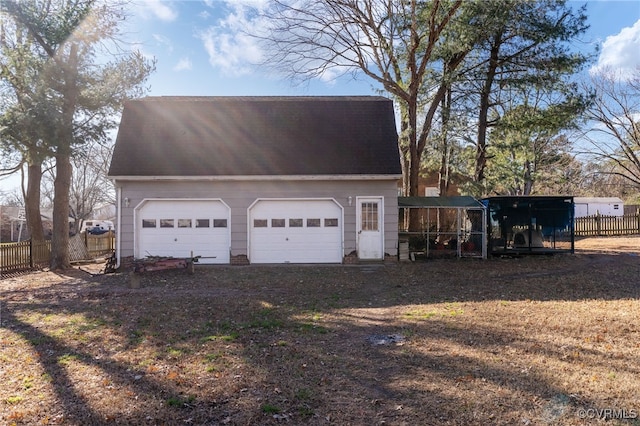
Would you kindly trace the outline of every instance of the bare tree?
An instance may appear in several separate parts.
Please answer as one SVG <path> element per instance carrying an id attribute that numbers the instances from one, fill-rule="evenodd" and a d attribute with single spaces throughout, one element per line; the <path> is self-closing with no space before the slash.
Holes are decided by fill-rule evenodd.
<path id="1" fill-rule="evenodd" d="M 616 166 L 613 170 L 605 172 L 623 177 L 640 189 L 640 67 L 630 76 L 623 76 L 610 70 L 605 70 L 593 75 L 590 83 L 596 93 L 594 102 L 586 117 L 595 123 L 587 136 L 591 146 L 591 153 Z"/>
<path id="2" fill-rule="evenodd" d="M 109 164 L 113 146 L 94 143 L 85 146 L 72 158 L 73 172 L 69 191 L 70 197 L 70 217 L 74 219 L 77 228 L 83 220 L 90 219 L 96 209 L 105 205 L 115 203 L 115 189 L 112 182 L 107 177 Z M 43 197 L 52 205 L 54 200 L 54 187 L 55 173 L 51 167 L 43 176 Z"/>
<path id="3" fill-rule="evenodd" d="M 640 204 L 640 193 L 637 185 L 615 172 L 618 167 L 613 161 L 597 158 L 596 161 L 581 163 L 583 169 L 582 174 L 584 181 L 580 188 L 572 193 L 581 196 L 585 196 L 606 197 L 617 196 L 623 199 L 630 204 Z"/>
<path id="4" fill-rule="evenodd" d="M 24 198 L 22 193 L 17 189 L 7 191 L 0 191 L 0 205 L 4 206 L 19 207 L 24 207 Z"/>
<path id="5" fill-rule="evenodd" d="M 266 43 L 269 54 L 268 62 L 287 74 L 292 79 L 328 78 L 350 72 L 364 74 L 395 97 L 400 112 L 401 146 L 405 179 L 405 193 L 417 196 L 420 163 L 435 114 L 446 92 L 447 85 L 432 80 L 433 86 L 428 87 L 427 82 L 436 62 L 452 73 L 473 45 L 459 38 L 454 50 L 450 44 L 447 59 L 443 59 L 444 32 L 461 14 L 462 0 L 405 1 L 389 0 L 306 0 L 292 4 L 277 0 L 265 14 L 271 23 L 269 33 L 260 35 Z"/>

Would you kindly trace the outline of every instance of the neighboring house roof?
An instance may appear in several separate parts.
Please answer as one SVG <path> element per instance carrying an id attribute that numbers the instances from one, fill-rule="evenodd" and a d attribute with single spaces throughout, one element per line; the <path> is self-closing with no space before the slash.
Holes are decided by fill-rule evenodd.
<path id="1" fill-rule="evenodd" d="M 401 175 L 393 102 L 383 97 L 359 96 L 355 97 L 152 97 L 130 101 L 125 105 L 109 172 L 110 177 L 232 176 L 311 175 Z"/>
<path id="2" fill-rule="evenodd" d="M 602 204 L 609 203 L 618 204 L 622 204 L 623 200 L 617 197 L 574 197 L 574 203 L 579 204 L 593 204 L 598 203 Z"/>
<path id="3" fill-rule="evenodd" d="M 24 209 L 23 207 L 11 206 L 0 206 L 0 218 L 4 219 L 5 217 L 10 220 L 19 220 L 20 212 L 20 210 L 23 210 L 23 215 L 24 213 Z"/>
<path id="4" fill-rule="evenodd" d="M 13 221 L 22 220 L 26 220 L 26 216 L 21 219 L 21 215 L 25 215 L 25 208 L 16 206 L 0 206 L 0 216 L 5 217 Z M 41 220 L 51 222 L 53 219 L 53 209 L 49 208 L 41 208 L 40 211 Z M 69 217 L 69 222 L 74 222 L 75 218 Z M 111 208 L 115 210 L 115 206 L 111 205 Z M 116 216 L 114 212 L 112 216 Z"/>

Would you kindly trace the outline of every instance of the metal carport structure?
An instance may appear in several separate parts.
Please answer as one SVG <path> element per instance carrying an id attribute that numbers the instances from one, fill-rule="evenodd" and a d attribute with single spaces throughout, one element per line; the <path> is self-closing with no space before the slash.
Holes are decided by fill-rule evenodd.
<path id="1" fill-rule="evenodd" d="M 489 252 L 493 255 L 549 254 L 560 253 L 574 253 L 575 247 L 574 216 L 574 200 L 572 196 L 495 196 L 483 200 L 488 210 L 488 237 L 487 244 Z"/>
<path id="2" fill-rule="evenodd" d="M 487 228 L 487 217 L 485 205 L 471 196 L 425 197 L 413 197 L 398 197 L 399 217 L 399 240 L 409 243 L 409 254 L 423 252 L 429 257 L 437 257 L 448 256 L 487 258 L 486 234 Z M 417 214 L 420 224 L 419 229 L 409 229 L 409 216 L 413 214 Z"/>

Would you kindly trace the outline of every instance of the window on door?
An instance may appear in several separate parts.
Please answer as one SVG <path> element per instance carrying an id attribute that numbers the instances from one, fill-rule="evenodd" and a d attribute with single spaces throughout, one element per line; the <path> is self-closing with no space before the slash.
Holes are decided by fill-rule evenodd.
<path id="1" fill-rule="evenodd" d="M 363 231 L 378 231 L 378 202 L 362 202 L 361 207 L 361 227 Z"/>

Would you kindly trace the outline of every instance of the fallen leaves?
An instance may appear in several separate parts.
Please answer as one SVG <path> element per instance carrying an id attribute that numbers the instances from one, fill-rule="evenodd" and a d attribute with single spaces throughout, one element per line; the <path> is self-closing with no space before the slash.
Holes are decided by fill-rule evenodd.
<path id="1" fill-rule="evenodd" d="M 130 289 L 123 275 L 57 278 L 47 283 L 49 274 L 36 274 L 21 281 L 0 282 L 7 309 L 0 332 L 0 361 L 8 368 L 0 373 L 7 397 L 19 397 L 23 400 L 0 401 L 0 423 L 59 424 L 61 412 L 70 424 L 90 424 L 93 420 L 132 423 L 184 424 L 365 423 L 372 419 L 393 424 L 420 424 L 443 421 L 455 424 L 542 423 L 550 394 L 580 394 L 583 401 L 604 406 L 613 399 L 627 406 L 640 391 L 632 361 L 640 345 L 640 315 L 637 258 L 582 255 L 535 259 L 494 259 L 483 262 L 438 260 L 423 264 L 389 265 L 364 273 L 357 267 L 200 267 L 193 276 L 169 272 L 141 275 L 140 289 Z M 558 411 L 563 425 L 576 420 L 570 410 Z M 390 336 L 403 336 L 389 344 L 371 344 L 366 337 L 377 336 L 372 342 L 391 342 Z"/>

